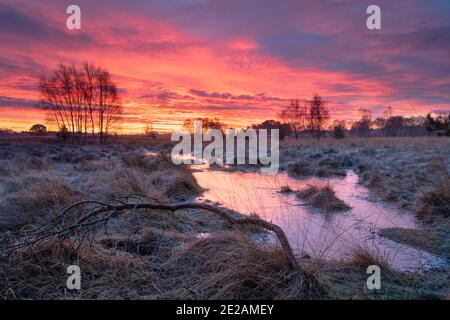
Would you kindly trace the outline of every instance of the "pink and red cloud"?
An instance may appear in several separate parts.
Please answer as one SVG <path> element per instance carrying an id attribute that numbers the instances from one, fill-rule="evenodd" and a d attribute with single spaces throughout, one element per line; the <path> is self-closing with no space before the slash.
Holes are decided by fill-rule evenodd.
<path id="1" fill-rule="evenodd" d="M 447 1 L 435 0 L 425 2 L 417 0 L 379 1 L 382 12 L 382 30 L 370 31 L 365 28 L 367 1 L 221 0 L 200 1 L 196 0 L 110 1 L 95 2 L 84 0 L 77 1 L 82 11 L 82 30 L 68 30 L 65 26 L 65 3 L 54 0 L 45 0 L 37 2 L 4 0 L 0 5 L 0 125 L 22 131 L 34 123 L 45 121 L 45 111 L 38 107 L 39 95 L 36 84 L 39 77 L 51 71 L 60 63 L 78 63 L 89 61 L 109 69 L 121 91 L 126 114 L 123 126 L 125 131 L 138 132 L 151 120 L 158 130 L 172 130 L 188 117 L 207 116 L 218 117 L 231 126 L 243 126 L 277 116 L 280 110 L 292 98 L 308 98 L 317 92 L 326 98 L 334 118 L 355 118 L 359 107 L 370 107 L 376 116 L 381 114 L 384 107 L 391 106 L 396 114 L 422 114 L 435 110 L 450 110 L 450 6 Z"/>

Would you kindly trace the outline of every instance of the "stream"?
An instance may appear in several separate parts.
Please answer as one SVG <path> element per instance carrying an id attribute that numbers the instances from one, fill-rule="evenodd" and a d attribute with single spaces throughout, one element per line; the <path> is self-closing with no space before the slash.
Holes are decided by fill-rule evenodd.
<path id="1" fill-rule="evenodd" d="M 278 225 L 284 230 L 294 251 L 297 255 L 329 260 L 346 259 L 356 247 L 362 247 L 386 258 L 393 268 L 403 271 L 426 270 L 445 266 L 447 261 L 428 252 L 405 245 L 400 244 L 379 236 L 376 232 L 383 228 L 399 227 L 404 228 L 419 228 L 412 213 L 400 210 L 389 204 L 378 201 L 371 196 L 368 189 L 358 184 L 358 176 L 350 170 L 345 178 L 319 178 L 295 179 L 284 173 L 268 176 L 253 172 L 211 170 L 206 167 L 193 168 L 195 178 L 206 191 L 197 201 L 206 201 L 217 202 L 224 207 L 246 214 L 255 213 L 261 218 Z M 329 182 L 336 192 L 337 196 L 351 206 L 350 211 L 325 214 L 307 206 L 292 193 L 280 193 L 282 186 L 288 186 L 293 190 L 300 190 L 309 184 L 322 185 Z"/>

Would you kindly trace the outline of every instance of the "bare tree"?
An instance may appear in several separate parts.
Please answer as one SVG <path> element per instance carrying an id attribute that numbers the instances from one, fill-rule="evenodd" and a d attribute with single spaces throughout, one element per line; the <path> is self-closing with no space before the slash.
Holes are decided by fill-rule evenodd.
<path id="1" fill-rule="evenodd" d="M 313 138 L 319 139 L 323 134 L 324 129 L 326 124 L 329 119 L 329 112 L 326 106 L 325 102 L 322 97 L 316 94 L 310 102 L 309 100 L 309 108 L 307 116 L 308 118 L 308 127 L 312 134 Z"/>
<path id="2" fill-rule="evenodd" d="M 85 85 L 83 94 L 85 98 L 86 107 L 85 128 L 86 133 L 89 127 L 90 127 L 92 135 L 96 134 L 95 133 L 94 107 L 94 98 L 96 83 L 95 76 L 97 71 L 95 66 L 86 62 L 83 65 L 83 73 L 85 76 Z"/>
<path id="3" fill-rule="evenodd" d="M 357 128 L 356 128 L 359 135 L 364 136 L 370 136 L 370 133 L 373 122 L 372 121 L 372 115 L 371 111 L 367 108 L 362 107 L 358 109 L 359 112 L 361 116 L 360 120 L 355 124 L 357 124 Z"/>
<path id="4" fill-rule="evenodd" d="M 99 70 L 96 77 L 97 83 L 96 109 L 98 130 L 101 144 L 105 142 L 111 131 L 117 123 L 122 113 L 122 108 L 119 102 L 119 98 L 116 86 L 111 79 L 110 73 L 105 70 Z"/>
<path id="5" fill-rule="evenodd" d="M 41 78 L 39 84 L 41 96 L 41 104 L 47 108 L 50 112 L 50 119 L 56 123 L 59 132 L 63 129 L 70 135 L 72 141 L 79 141 L 87 136 L 89 132 L 94 136 L 98 134 L 100 143 L 104 143 L 111 131 L 121 118 L 122 112 L 122 108 L 116 86 L 112 81 L 110 73 L 106 70 L 84 62 L 82 68 L 77 69 L 74 65 L 70 66 L 62 64 L 49 76 Z"/>
<path id="6" fill-rule="evenodd" d="M 280 118 L 287 122 L 290 125 L 291 129 L 294 134 L 296 139 L 298 139 L 299 132 L 300 132 L 306 129 L 307 117 L 307 104 L 300 104 L 299 99 L 293 99 L 288 107 L 284 107 L 286 108 L 280 112 Z"/>

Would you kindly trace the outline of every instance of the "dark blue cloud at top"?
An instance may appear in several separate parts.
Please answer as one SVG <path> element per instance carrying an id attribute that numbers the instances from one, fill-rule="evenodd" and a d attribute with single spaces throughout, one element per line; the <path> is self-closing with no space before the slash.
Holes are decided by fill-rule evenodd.
<path id="1" fill-rule="evenodd" d="M 35 45 L 40 42 L 45 45 L 46 44 L 50 45 L 54 44 L 67 47 L 78 48 L 82 46 L 85 48 L 95 45 L 95 41 L 86 33 L 75 34 L 69 37 L 65 31 L 64 19 L 66 16 L 62 15 L 61 23 L 57 26 L 51 25 L 49 20 L 32 11 L 21 10 L 10 5 L 0 4 L 0 40 L 7 42 L 13 41 L 16 42 L 28 43 L 30 46 Z"/>

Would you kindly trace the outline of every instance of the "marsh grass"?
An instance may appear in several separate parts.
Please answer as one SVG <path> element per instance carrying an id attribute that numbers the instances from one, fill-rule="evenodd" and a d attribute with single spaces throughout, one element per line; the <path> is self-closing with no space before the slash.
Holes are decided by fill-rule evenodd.
<path id="1" fill-rule="evenodd" d="M 419 218 L 428 222 L 435 222 L 441 219 L 446 219 L 450 218 L 450 178 L 448 175 L 443 177 L 440 181 L 433 184 L 433 186 L 424 191 L 422 195 L 418 198 L 416 209 L 416 213 Z"/>
<path id="2" fill-rule="evenodd" d="M 351 209 L 346 203 L 337 197 L 335 192 L 331 184 L 327 183 L 326 185 L 322 186 L 313 185 L 309 185 L 304 189 L 296 192 L 296 196 L 300 199 L 307 201 L 307 204 L 315 208 L 323 210 L 327 213 L 339 211 L 347 211 Z"/>
<path id="3" fill-rule="evenodd" d="M 111 220 L 103 230 L 93 233 L 75 247 L 71 238 L 44 240 L 8 255 L 1 251 L 0 275 L 0 292 L 4 299 L 71 299 L 75 298 L 98 299 L 162 299 L 175 298 L 238 299 L 309 298 L 308 286 L 303 287 L 303 280 L 294 275 L 279 246 L 263 246 L 250 238 L 257 230 L 233 227 L 209 213 L 197 210 L 183 210 L 172 216 L 164 212 L 139 210 L 127 213 Z M 82 150 L 61 150 L 54 148 L 50 161 L 42 160 L 50 166 L 28 166 L 26 170 L 10 171 L 19 167 L 13 164 L 14 159 L 7 159 L 2 171 L 1 189 L 2 193 L 0 227 L 4 230 L 16 231 L 23 228 L 32 228 L 53 217 L 69 204 L 95 196 L 96 200 L 104 201 L 134 194 L 163 203 L 193 198 L 202 190 L 187 168 L 174 166 L 166 155 L 146 156 L 137 151 L 123 153 L 118 148 L 106 155 L 101 151 L 89 149 L 87 157 Z M 68 264 L 79 264 L 83 271 L 83 290 L 78 293 L 68 292 L 65 287 L 65 270 Z M 206 232 L 210 235 L 203 239 L 196 238 L 200 232 Z M 21 150 L 21 156 L 25 156 L 27 151 Z M 90 156 L 97 153 L 97 157 Z"/>
<path id="4" fill-rule="evenodd" d="M 351 252 L 351 258 L 346 262 L 350 264 L 361 267 L 366 267 L 373 265 L 378 266 L 385 271 L 393 271 L 390 262 L 391 257 L 389 257 L 386 253 L 379 250 L 375 247 L 368 248 L 360 243 L 355 245 Z"/>
<path id="5" fill-rule="evenodd" d="M 293 274 L 280 247 L 269 241 L 255 241 L 254 235 L 258 230 L 236 228 L 206 212 L 195 210 L 182 210 L 176 216 L 159 211 L 149 212 L 138 210 L 112 219 L 104 231 L 99 231 L 79 248 L 74 248 L 71 239 L 56 240 L 51 243 L 40 243 L 7 256 L 0 252 L 0 297 L 4 299 L 249 299 L 364 299 L 415 298 L 424 296 L 416 289 L 423 285 L 423 279 L 416 275 L 407 275 L 393 271 L 382 258 L 362 249 L 355 252 L 349 261 L 326 261 L 313 257 L 298 259 L 303 273 L 302 279 Z M 99 200 L 108 200 L 136 193 L 163 203 L 192 198 L 200 194 L 202 190 L 188 168 L 172 166 L 165 155 L 145 156 L 138 140 L 129 145 L 114 145 L 103 147 L 63 148 L 57 145 L 44 144 L 23 146 L 11 143 L 0 147 L 0 230 L 13 230 L 37 224 L 52 217 L 70 203 L 94 197 Z M 336 160 L 338 164 L 326 159 L 320 164 L 328 175 L 334 175 L 347 167 L 363 163 L 354 153 L 357 148 L 366 157 L 376 157 L 384 141 L 377 142 L 376 147 L 367 147 L 359 140 L 347 140 L 345 149 L 339 146 L 329 147 L 328 142 L 322 141 L 303 157 L 312 163 L 306 171 L 303 167 L 305 163 L 296 165 L 297 175 L 310 175 L 318 172 L 314 160 L 324 145 L 328 151 L 325 156 Z M 335 194 L 331 187 L 317 188 L 304 192 L 308 202 L 328 211 L 343 210 L 347 207 Z M 363 291 L 366 278 L 365 268 L 371 263 L 380 264 L 387 270 L 387 289 L 376 295 Z M 79 264 L 83 272 L 83 291 L 71 292 L 65 288 L 66 269 L 69 264 Z M 292 145 L 292 158 L 300 159 L 297 145 Z M 348 158 L 339 155 L 342 149 L 348 151 Z M 367 171 L 377 170 L 368 163 Z M 206 233 L 206 237 L 198 238 L 199 233 Z M 384 175 L 379 186 L 387 181 Z"/>
<path id="6" fill-rule="evenodd" d="M 77 199 L 77 195 L 61 177 L 54 173 L 50 172 L 25 174 L 20 177 L 15 177 L 11 180 L 3 181 L 4 188 L 2 197 L 0 201 L 0 231 L 15 230 L 24 226 L 41 222 L 50 215 L 55 214 L 65 206 Z"/>
<path id="7" fill-rule="evenodd" d="M 280 167 L 293 176 L 318 176 L 322 177 L 343 176 L 346 170 L 351 169 L 355 170 L 359 175 L 361 182 L 382 199 L 394 203 L 403 208 L 413 210 L 415 205 L 415 200 L 427 189 L 440 179 L 443 175 L 447 176 L 450 169 L 450 164 L 448 160 L 450 156 L 450 139 L 444 138 L 423 137 L 419 138 L 348 138 L 340 140 L 324 139 L 313 141 L 311 139 L 287 140 L 280 145 Z"/>
<path id="8" fill-rule="evenodd" d="M 313 280 L 300 278 L 294 273 L 285 259 L 283 252 L 276 247 L 264 247 L 256 244 L 238 232 L 220 233 L 205 239 L 196 239 L 177 236 L 172 232 L 165 235 L 163 241 L 159 237 L 121 238 L 107 238 L 100 240 L 102 246 L 94 243 L 83 247 L 75 251 L 66 243 L 62 243 L 58 250 L 40 249 L 38 245 L 31 251 L 19 252 L 7 262 L 0 263 L 0 270 L 6 273 L 6 280 L 0 284 L 4 297 L 19 299 L 23 298 L 66 299 L 72 298 L 95 299 L 120 299 L 124 298 L 141 299 L 306 299 L 315 297 L 313 289 L 316 285 Z M 83 272 L 83 289 L 78 293 L 68 292 L 60 276 L 65 273 L 65 266 L 72 263 L 79 264 Z"/>

